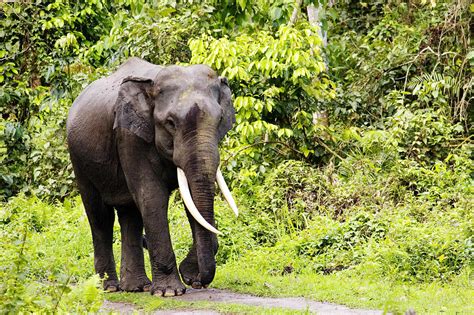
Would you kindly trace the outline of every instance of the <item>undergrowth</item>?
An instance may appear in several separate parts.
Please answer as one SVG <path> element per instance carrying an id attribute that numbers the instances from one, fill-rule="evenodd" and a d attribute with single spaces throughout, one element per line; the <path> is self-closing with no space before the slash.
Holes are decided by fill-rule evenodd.
<path id="1" fill-rule="evenodd" d="M 79 199 L 66 199 L 63 203 L 49 204 L 34 197 L 27 198 L 21 195 L 11 199 L 8 204 L 3 204 L 0 210 L 0 235 L 2 254 L 0 260 L 0 312 L 9 314 L 23 312 L 93 312 L 98 310 L 102 303 L 104 293 L 99 289 L 100 279 L 93 273 L 93 259 L 91 238 L 86 218 Z"/>
<path id="2" fill-rule="evenodd" d="M 240 224 L 248 228 L 244 231 L 236 230 L 229 234 L 233 241 L 223 240 L 227 244 L 247 242 L 247 248 L 240 247 L 238 251 L 243 255 L 239 260 L 245 259 L 262 273 L 275 274 L 315 272 L 325 274 L 347 269 L 364 270 L 369 268 L 372 275 L 411 282 L 450 281 L 473 263 L 473 228 L 474 224 L 472 179 L 469 174 L 473 170 L 469 158 L 455 165 L 439 162 L 432 166 L 425 167 L 404 161 L 395 163 L 383 172 L 371 163 L 351 168 L 351 175 L 344 175 L 344 164 L 337 169 L 330 167 L 319 169 L 294 161 L 285 162 L 268 174 L 262 184 L 251 189 L 241 188 L 237 191 L 244 197 L 239 200 L 244 208 Z M 226 247 L 220 255 L 225 257 Z M 253 251 L 255 247 L 259 247 L 258 252 Z"/>
<path id="3" fill-rule="evenodd" d="M 233 190 L 242 212 L 237 220 L 220 197 L 216 197 L 216 216 L 219 228 L 223 233 L 217 258 L 219 269 L 216 284 L 220 286 L 244 290 L 239 281 L 247 282 L 248 291 L 261 294 L 255 287 L 261 288 L 260 278 L 270 282 L 285 278 L 330 277 L 334 275 L 367 281 L 392 283 L 420 288 L 425 284 L 436 283 L 446 287 L 459 286 L 472 291 L 470 280 L 459 282 L 459 277 L 470 278 L 474 254 L 473 235 L 473 194 L 469 160 L 458 154 L 452 158 L 455 163 L 439 162 L 431 166 L 396 161 L 382 171 L 373 160 L 369 163 L 348 161 L 357 166 L 349 170 L 344 163 L 317 169 L 299 161 L 288 161 L 269 171 L 260 184 L 249 187 L 243 185 Z M 1 236 L 3 252 L 0 273 L 0 297 L 1 309 L 7 312 L 49 310 L 97 311 L 103 298 L 99 279 L 93 276 L 93 254 L 89 227 L 79 198 L 68 198 L 62 203 L 48 204 L 36 198 L 19 195 L 3 205 L 1 212 Z M 191 243 L 191 233 L 180 198 L 175 193 L 171 199 L 170 222 L 174 246 L 178 261 L 184 258 Z M 120 243 L 119 228 L 117 223 L 114 232 L 114 246 L 116 261 L 120 261 Z M 344 301 L 345 291 L 330 299 Z M 270 295 L 279 293 L 271 289 L 272 283 L 268 289 Z M 371 293 L 381 300 L 385 299 L 381 294 Z M 260 275 L 250 281 L 248 274 Z M 294 293 L 312 297 L 309 292 Z M 361 302 L 362 306 L 375 304 Z"/>

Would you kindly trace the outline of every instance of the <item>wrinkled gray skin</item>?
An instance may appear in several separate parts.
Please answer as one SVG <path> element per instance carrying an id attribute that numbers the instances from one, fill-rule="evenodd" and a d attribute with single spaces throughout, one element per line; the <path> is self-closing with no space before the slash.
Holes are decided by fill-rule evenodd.
<path id="1" fill-rule="evenodd" d="M 159 67 L 137 58 L 131 58 L 110 76 L 96 81 L 86 88 L 75 101 L 70 110 L 67 124 L 68 146 L 78 185 L 87 214 L 93 237 L 95 271 L 103 277 L 108 274 L 103 287 L 108 290 L 147 291 L 159 295 L 182 295 L 186 290 L 180 279 L 174 253 L 171 245 L 167 214 L 169 194 L 177 187 L 177 167 L 184 169 L 194 202 L 202 215 L 211 225 L 215 226 L 213 208 L 216 172 L 219 162 L 218 143 L 231 127 L 235 119 L 230 90 L 225 79 L 218 77 L 212 69 L 204 65 Z M 191 226 L 194 241 L 187 256 L 179 267 L 183 282 L 196 288 L 206 286 L 213 280 L 215 273 L 215 256 L 218 246 L 216 236 L 198 224 L 186 209 Z M 116 208 L 121 229 L 122 251 L 120 277 L 118 281 L 112 249 L 112 232 Z M 142 241 L 143 227 L 146 234 L 152 270 L 152 282 L 145 274 Z"/>

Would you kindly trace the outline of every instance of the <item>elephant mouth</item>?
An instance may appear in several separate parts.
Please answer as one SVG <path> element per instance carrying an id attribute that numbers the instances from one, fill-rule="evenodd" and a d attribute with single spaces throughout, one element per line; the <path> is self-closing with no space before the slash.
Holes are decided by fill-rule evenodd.
<path id="1" fill-rule="evenodd" d="M 186 206 L 190 213 L 194 218 L 201 226 L 209 231 L 218 235 L 223 234 L 208 222 L 206 221 L 197 208 L 192 198 L 189 187 L 187 178 L 184 171 L 178 167 L 177 169 L 177 173 L 179 188 L 180 193 Z M 216 174 L 216 181 L 225 199 L 235 214 L 238 217 L 238 209 L 234 199 L 231 194 L 229 189 L 219 168 L 218 167 Z"/>

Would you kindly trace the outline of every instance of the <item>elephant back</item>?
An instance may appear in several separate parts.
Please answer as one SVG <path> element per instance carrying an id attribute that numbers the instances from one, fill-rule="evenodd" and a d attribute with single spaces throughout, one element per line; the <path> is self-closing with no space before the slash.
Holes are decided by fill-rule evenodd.
<path id="1" fill-rule="evenodd" d="M 115 159 L 113 126 L 114 122 L 114 108 L 122 80 L 131 75 L 153 79 L 156 75 L 163 67 L 152 64 L 139 58 L 134 57 L 129 59 L 123 64 L 113 73 L 107 77 L 102 78 L 91 83 L 75 100 L 70 109 L 67 121 L 67 134 L 69 150 L 72 154 L 81 159 L 99 163 L 108 163 L 111 159 Z"/>

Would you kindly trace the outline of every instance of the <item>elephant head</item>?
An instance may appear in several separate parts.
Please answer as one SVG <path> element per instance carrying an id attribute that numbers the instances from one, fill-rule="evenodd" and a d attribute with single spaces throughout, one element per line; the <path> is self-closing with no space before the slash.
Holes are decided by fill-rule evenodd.
<path id="1" fill-rule="evenodd" d="M 163 68 L 153 79 L 134 77 L 128 77 L 122 81 L 115 110 L 116 111 L 114 129 L 119 127 L 128 129 L 137 136 L 155 147 L 161 158 L 172 162 L 176 167 L 179 189 L 188 210 L 199 224 L 194 224 L 194 234 L 197 251 L 200 276 L 203 283 L 211 283 L 215 272 L 215 254 L 217 250 L 217 240 L 215 234 L 221 233 L 215 228 L 214 215 L 214 207 L 215 181 L 217 183 L 237 216 L 237 208 L 219 170 L 219 158 L 218 143 L 230 129 L 235 121 L 235 114 L 231 99 L 231 91 L 225 78 L 218 77 L 212 69 L 203 65 L 194 65 L 189 67 L 171 66 Z"/>

